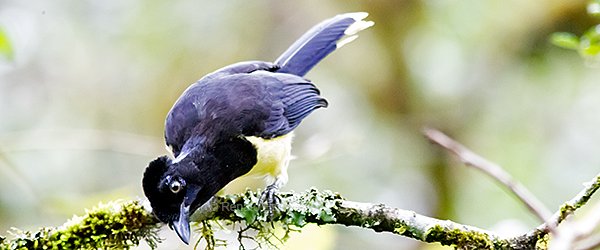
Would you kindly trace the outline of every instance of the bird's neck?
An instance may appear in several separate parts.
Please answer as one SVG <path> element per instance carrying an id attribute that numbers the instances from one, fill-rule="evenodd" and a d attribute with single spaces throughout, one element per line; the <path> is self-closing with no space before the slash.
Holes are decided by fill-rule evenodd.
<path id="1" fill-rule="evenodd" d="M 205 137 L 197 135 L 196 136 L 192 136 L 187 140 L 179 154 L 177 155 L 173 161 L 173 163 L 177 163 L 182 161 L 187 158 L 191 158 L 193 159 L 200 156 L 205 153 L 206 141 Z"/>
<path id="2" fill-rule="evenodd" d="M 233 137 L 223 138 L 218 141 L 211 141 L 202 136 L 192 136 L 185 143 L 180 153 L 173 161 L 173 163 L 186 162 L 192 162 L 201 168 L 207 168 L 200 171 L 216 170 L 221 175 L 229 181 L 242 175 L 247 173 L 257 162 L 258 153 L 256 147 L 246 139 L 241 137 Z"/>
<path id="3" fill-rule="evenodd" d="M 249 172 L 257 162 L 257 150 L 249 141 L 244 138 L 238 137 L 223 138 L 222 140 L 214 142 L 205 140 L 201 137 L 191 137 L 183 147 L 181 152 L 173 161 L 174 165 L 190 166 L 196 166 L 189 176 L 201 179 L 207 189 L 205 192 L 212 195 L 221 189 L 228 183 L 237 178 Z M 188 168 L 181 168 L 177 167 L 178 171 L 187 170 L 191 170 Z"/>

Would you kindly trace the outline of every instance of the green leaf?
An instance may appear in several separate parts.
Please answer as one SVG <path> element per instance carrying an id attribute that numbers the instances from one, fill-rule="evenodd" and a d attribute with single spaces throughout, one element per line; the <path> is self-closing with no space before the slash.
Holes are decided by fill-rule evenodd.
<path id="1" fill-rule="evenodd" d="M 593 27 L 589 29 L 589 30 L 585 32 L 581 39 L 580 53 L 587 56 L 595 56 L 599 54 L 600 52 L 600 24 L 599 26 Z"/>
<path id="2" fill-rule="evenodd" d="M 291 217 L 291 223 L 296 226 L 301 227 L 305 226 L 307 224 L 305 220 L 305 215 L 301 213 L 297 212 L 292 212 Z"/>
<path id="3" fill-rule="evenodd" d="M 322 221 L 327 222 L 334 222 L 336 220 L 332 213 L 322 210 L 319 216 Z"/>
<path id="4" fill-rule="evenodd" d="M 600 44 L 594 44 L 596 45 L 592 45 L 585 47 L 586 48 L 582 49 L 582 53 L 589 56 L 595 56 L 599 54 L 600 52 Z"/>
<path id="5" fill-rule="evenodd" d="M 235 210 L 234 212 L 238 217 L 243 218 L 247 222 L 245 223 L 250 224 L 252 223 L 256 220 L 258 215 L 258 211 L 255 209 L 244 207 L 243 208 Z"/>
<path id="6" fill-rule="evenodd" d="M 600 25 L 599 25 L 592 27 L 585 32 L 581 39 L 582 41 L 585 39 L 589 40 L 592 44 L 600 42 Z"/>
<path id="7" fill-rule="evenodd" d="M 568 49 L 572 49 L 574 50 L 578 49 L 580 43 L 578 37 L 571 33 L 565 32 L 556 32 L 551 35 L 550 41 L 556 46 Z"/>
<path id="8" fill-rule="evenodd" d="M 14 53 L 12 45 L 9 40 L 7 34 L 3 31 L 5 30 L 0 29 L 0 57 L 4 57 L 9 60 L 12 60 L 14 57 Z"/>

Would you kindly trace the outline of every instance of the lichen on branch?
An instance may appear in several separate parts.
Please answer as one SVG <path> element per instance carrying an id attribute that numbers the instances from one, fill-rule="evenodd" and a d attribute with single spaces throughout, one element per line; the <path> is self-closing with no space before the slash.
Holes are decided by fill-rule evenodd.
<path id="1" fill-rule="evenodd" d="M 489 231 L 447 220 L 441 220 L 421 215 L 413 211 L 390 207 L 383 204 L 364 203 L 346 200 L 340 195 L 331 191 L 319 191 L 313 188 L 300 193 L 288 192 L 280 193 L 281 202 L 278 210 L 270 217 L 260 201 L 260 192 L 248 191 L 241 194 L 216 197 L 200 209 L 192 218 L 197 225 L 197 231 L 203 238 L 208 249 L 222 245 L 226 242 L 215 238 L 211 223 L 238 225 L 240 229 L 238 240 L 251 239 L 260 244 L 267 243 L 272 246 L 277 246 L 284 242 L 290 232 L 299 230 L 304 226 L 310 223 L 321 225 L 334 224 L 367 228 L 379 232 L 387 232 L 408 237 L 425 242 L 435 242 L 456 247 L 460 249 L 545 249 L 549 231 L 543 225 L 522 236 L 511 238 L 502 238 Z M 152 247 L 156 247 L 160 240 L 156 235 L 161 224 L 137 201 L 116 201 L 100 205 L 56 228 L 43 228 L 35 232 L 12 230 L 13 238 L 0 237 L 0 250 L 12 249 L 126 249 L 145 241 Z M 548 222 L 558 225 L 566 216 L 585 204 L 600 187 L 600 175 L 594 178 L 577 196 L 564 204 L 554 217 L 557 220 Z M 285 234 L 281 237 L 274 237 L 273 225 L 283 228 Z M 243 234 L 252 230 L 256 233 L 251 236 Z"/>

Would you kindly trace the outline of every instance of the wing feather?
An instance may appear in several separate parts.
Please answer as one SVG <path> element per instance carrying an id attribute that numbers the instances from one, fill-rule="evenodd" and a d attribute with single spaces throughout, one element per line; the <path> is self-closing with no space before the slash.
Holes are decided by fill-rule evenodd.
<path id="1" fill-rule="evenodd" d="M 319 90 L 309 81 L 301 77 L 293 75 L 259 70 L 248 74 L 236 74 L 213 77 L 202 80 L 189 87 L 175 104 L 167 117 L 165 133 L 167 144 L 173 148 L 174 156 L 178 156 L 187 140 L 193 134 L 199 134 L 205 136 L 210 142 L 212 138 L 222 138 L 222 136 L 256 136 L 264 138 L 273 138 L 287 134 L 297 127 L 310 113 L 316 109 L 327 106 L 327 102 L 319 94 Z"/>

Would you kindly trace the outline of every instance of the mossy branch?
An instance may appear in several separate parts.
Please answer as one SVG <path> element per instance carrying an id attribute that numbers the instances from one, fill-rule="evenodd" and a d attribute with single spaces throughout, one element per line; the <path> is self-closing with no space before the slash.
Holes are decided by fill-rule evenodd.
<path id="1" fill-rule="evenodd" d="M 416 212 L 394 208 L 381 204 L 374 204 L 349 201 L 334 192 L 311 189 L 301 193 L 280 193 L 281 201 L 280 210 L 270 221 L 259 201 L 259 193 L 248 191 L 239 195 L 230 195 L 222 197 L 216 197 L 201 209 L 193 219 L 198 222 L 201 233 L 210 247 L 217 246 L 220 241 L 215 239 L 208 222 L 213 221 L 229 224 L 247 225 L 240 231 L 240 242 L 244 231 L 250 229 L 267 232 L 272 225 L 271 220 L 278 223 L 287 230 L 296 230 L 309 223 L 314 223 L 319 225 L 334 224 L 367 228 L 379 232 L 387 232 L 408 237 L 425 242 L 436 242 L 446 245 L 451 245 L 461 249 L 544 249 L 548 232 L 547 227 L 543 225 L 522 236 L 514 238 L 502 238 L 492 232 L 446 220 L 441 220 L 417 214 Z M 43 228 L 36 232 L 13 230 L 13 239 L 0 237 L 0 249 L 88 249 L 109 248 L 121 249 L 133 247 L 145 240 L 152 247 L 156 247 L 160 240 L 157 236 L 160 224 L 138 201 L 117 201 L 101 205 L 86 212 L 84 216 L 74 218 L 60 227 L 54 228 Z M 564 204 L 549 223 L 559 224 L 567 216 L 585 204 L 600 187 L 600 174 L 574 198 Z"/>
<path id="2" fill-rule="evenodd" d="M 158 222 L 138 201 L 113 201 L 105 204 L 101 204 L 91 210 L 87 210 L 84 216 L 75 216 L 60 227 L 52 228 L 42 228 L 35 232 L 25 231 L 14 229 L 10 232 L 14 238 L 9 240 L 4 237 L 0 237 L 0 250 L 9 249 L 17 249 L 21 250 L 32 249 L 126 249 L 139 244 L 141 240 L 146 240 L 151 247 L 155 247 L 159 240 L 157 233 L 159 227 Z"/>

